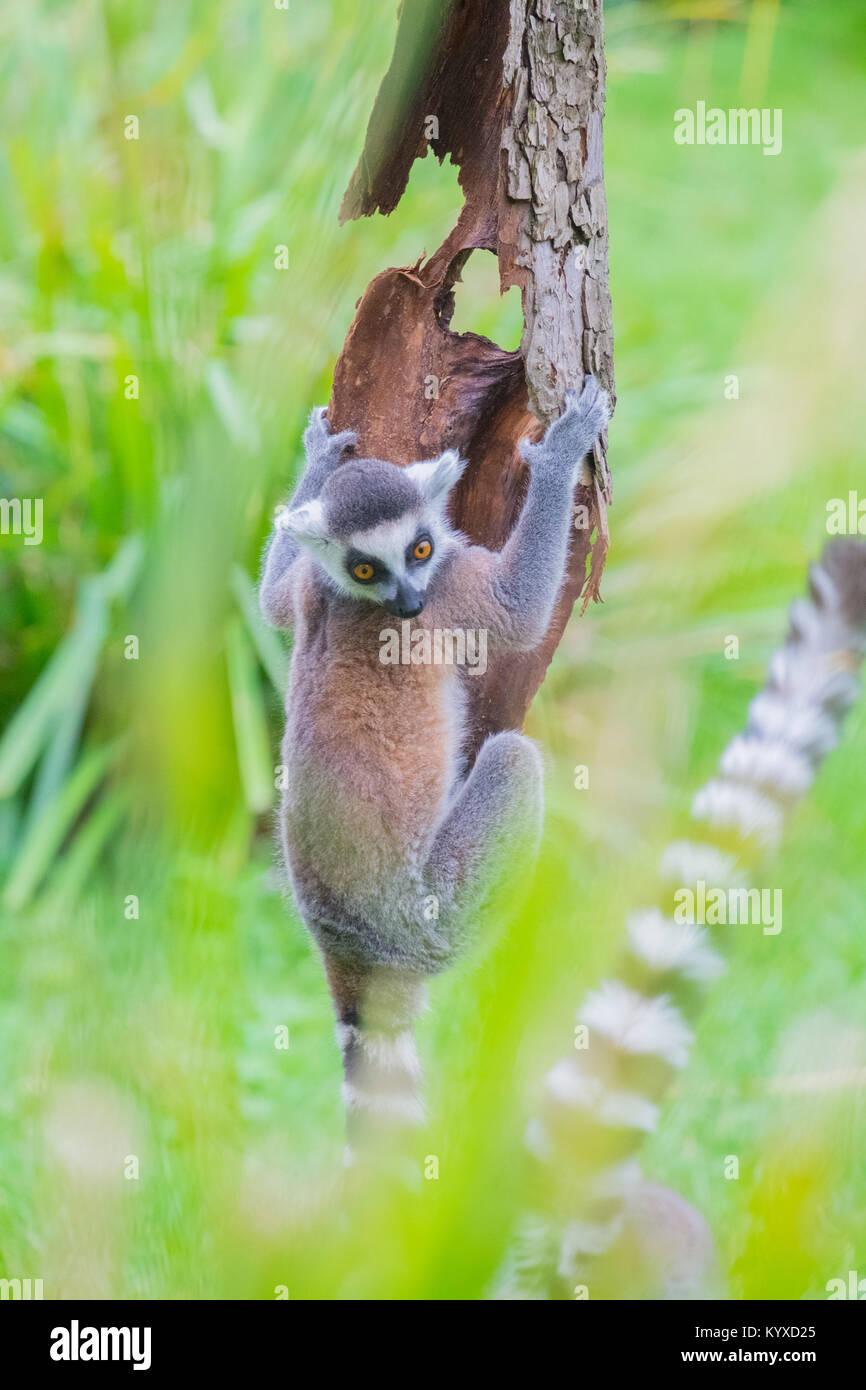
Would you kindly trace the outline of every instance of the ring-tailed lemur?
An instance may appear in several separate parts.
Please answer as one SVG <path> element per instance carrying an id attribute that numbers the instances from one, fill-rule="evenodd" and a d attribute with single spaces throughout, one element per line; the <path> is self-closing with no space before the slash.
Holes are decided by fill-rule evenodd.
<path id="1" fill-rule="evenodd" d="M 520 446 L 531 473 L 519 521 L 500 553 L 470 544 L 447 523 L 447 498 L 465 466 L 454 451 L 405 467 L 375 459 L 345 458 L 357 439 L 351 431 L 331 435 L 324 409 L 315 410 L 304 435 L 307 468 L 288 507 L 278 515 L 263 566 L 259 602 L 269 622 L 295 631 L 282 753 L 288 779 L 281 806 L 282 847 L 301 916 L 319 945 L 337 1016 L 351 1141 L 391 1120 L 398 1126 L 423 1120 L 412 1021 L 422 1004 L 424 978 L 442 969 L 459 949 L 492 886 L 521 855 L 533 854 L 540 831 L 543 774 L 536 746 L 514 730 L 488 737 L 468 773 L 461 759 L 463 689 L 459 667 L 411 657 L 387 664 L 380 660 L 388 614 L 416 631 L 483 631 L 493 647 L 527 650 L 543 639 L 564 577 L 576 471 L 609 421 L 608 395 L 589 376 L 539 443 Z"/>
<path id="2" fill-rule="evenodd" d="M 859 691 L 858 673 L 866 650 L 866 544 L 854 539 L 832 541 L 811 573 L 810 595 L 792 604 L 788 640 L 771 658 L 768 683 L 752 702 L 745 732 L 733 739 L 720 759 L 719 774 L 698 792 L 691 811 L 702 837 L 670 845 L 662 859 L 658 903 L 628 918 L 626 954 L 618 975 L 588 995 L 576 1017 L 589 1031 L 589 1047 L 565 1056 L 546 1076 L 540 1111 L 528 1132 L 537 1199 L 496 1292 L 504 1298 L 569 1298 L 577 1285 L 590 1287 L 591 1296 L 623 1296 L 624 1273 L 639 1263 L 655 1283 L 657 1297 L 692 1298 L 715 1292 L 712 1241 L 702 1220 L 678 1195 L 643 1181 L 635 1157 L 644 1136 L 655 1128 L 661 1100 L 672 1078 L 685 1065 L 692 1042 L 691 1026 L 708 987 L 725 969 L 720 952 L 727 930 L 676 919 L 675 895 L 741 888 L 780 842 L 787 815 L 810 786 L 825 756 L 837 745 L 843 720 Z M 616 1283 L 605 1291 L 605 1258 L 618 1243 L 625 1252 L 610 1268 Z"/>

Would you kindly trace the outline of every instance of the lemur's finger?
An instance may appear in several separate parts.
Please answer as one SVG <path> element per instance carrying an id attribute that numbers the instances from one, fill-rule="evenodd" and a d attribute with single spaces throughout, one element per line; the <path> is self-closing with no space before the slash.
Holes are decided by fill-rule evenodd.
<path id="1" fill-rule="evenodd" d="M 608 394 L 601 386 L 597 379 L 589 375 L 584 378 L 583 391 L 578 403 L 578 407 L 582 414 L 589 419 L 599 413 L 607 414 L 609 407 L 609 399 Z"/>
<path id="2" fill-rule="evenodd" d="M 334 453 L 341 453 L 357 444 L 358 437 L 357 433 L 351 430 L 346 430 L 329 437 L 329 445 Z"/>
<path id="3" fill-rule="evenodd" d="M 304 445 L 306 449 L 320 449 L 323 442 L 329 438 L 329 429 L 326 414 L 326 406 L 321 406 L 313 409 L 303 436 Z"/>
<path id="4" fill-rule="evenodd" d="M 588 378 L 588 383 L 578 404 L 578 415 L 585 429 L 592 433 L 592 442 L 604 431 L 610 417 L 610 400 L 608 394 L 594 378 Z"/>

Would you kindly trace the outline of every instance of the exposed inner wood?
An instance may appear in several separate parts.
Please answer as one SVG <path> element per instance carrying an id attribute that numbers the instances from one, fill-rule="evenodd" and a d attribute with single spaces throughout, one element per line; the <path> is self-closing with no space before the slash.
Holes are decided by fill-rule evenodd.
<path id="1" fill-rule="evenodd" d="M 392 62 L 373 107 L 363 151 L 342 203 L 341 220 L 394 210 L 405 189 L 413 161 L 429 151 L 458 165 L 465 202 L 455 227 L 433 256 L 406 267 L 386 269 L 371 282 L 361 299 L 336 368 L 329 417 L 336 428 L 359 431 L 358 453 L 404 464 L 456 447 L 470 463 L 454 499 L 453 520 L 473 540 L 499 549 L 520 514 L 527 472 L 516 448 L 521 437 L 537 437 L 561 409 L 565 392 L 591 371 L 613 393 L 611 305 L 608 284 L 608 233 L 602 162 L 602 122 L 605 87 L 601 0 L 487 0 L 403 0 Z M 470 753 L 489 732 L 521 726 L 578 597 L 597 599 L 608 539 L 606 513 L 610 482 L 602 443 L 575 490 L 575 523 L 568 573 L 545 641 L 529 653 L 491 661 L 485 676 L 467 683 L 472 695 Z M 522 292 L 524 330 L 519 351 L 507 352 L 481 335 L 450 332 L 454 286 L 471 251 L 483 248 L 497 255 L 502 292 L 517 284 Z"/>

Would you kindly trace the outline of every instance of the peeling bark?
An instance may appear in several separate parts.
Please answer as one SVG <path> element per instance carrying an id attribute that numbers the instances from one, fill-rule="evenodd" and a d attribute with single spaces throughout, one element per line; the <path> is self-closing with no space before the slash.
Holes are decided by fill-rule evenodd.
<path id="1" fill-rule="evenodd" d="M 500 549 L 520 513 L 527 473 L 516 447 L 522 437 L 537 438 L 562 408 L 564 393 L 591 371 L 613 395 L 612 329 L 608 277 L 608 232 L 602 161 L 602 128 L 605 82 L 601 0 L 494 0 L 403 0 L 393 58 L 372 110 L 363 152 L 344 197 L 340 220 L 393 211 L 405 189 L 412 163 L 429 150 L 457 164 L 465 203 L 454 229 L 434 254 L 407 267 L 384 270 L 363 294 L 336 368 L 329 412 L 334 428 L 358 430 L 358 453 L 404 464 L 455 447 L 470 463 L 454 499 L 453 519 L 473 541 Z M 472 682 L 471 753 L 490 732 L 521 726 L 578 597 L 597 599 L 608 539 L 606 512 L 610 483 L 603 440 L 575 488 L 575 527 L 567 576 L 547 635 L 534 651 L 491 663 L 485 676 Z M 502 292 L 517 284 L 522 294 L 524 330 L 519 351 L 508 352 L 481 336 L 450 332 L 454 286 L 472 250 L 484 248 L 497 255 Z M 438 121 L 438 133 L 427 139 L 430 117 Z"/>

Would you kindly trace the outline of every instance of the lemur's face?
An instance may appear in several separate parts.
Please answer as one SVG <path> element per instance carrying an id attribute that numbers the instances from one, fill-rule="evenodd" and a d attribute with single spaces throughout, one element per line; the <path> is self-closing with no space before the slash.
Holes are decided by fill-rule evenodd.
<path id="1" fill-rule="evenodd" d="M 415 618 L 423 609 L 432 576 L 456 539 L 446 517 L 447 496 L 465 466 L 456 453 L 451 450 L 437 459 L 403 468 L 375 459 L 345 461 L 328 477 L 319 498 L 282 515 L 281 523 L 310 551 L 336 587 L 345 595 L 379 604 L 389 613 L 400 618 Z"/>
<path id="2" fill-rule="evenodd" d="M 413 618 L 423 609 L 428 583 L 438 564 L 443 546 L 448 543 L 434 517 L 419 509 L 366 530 L 357 532 L 350 536 L 342 551 L 340 565 L 351 592 L 365 598 L 371 597 L 390 613 L 402 618 Z"/>

